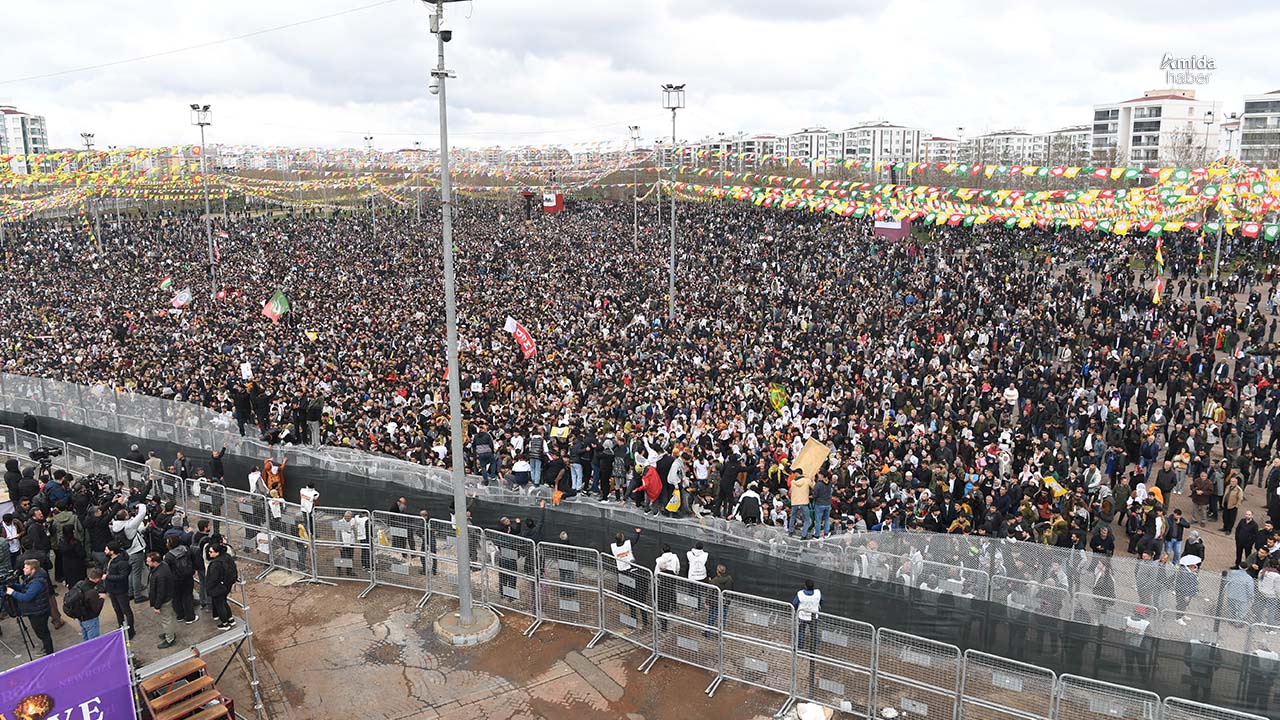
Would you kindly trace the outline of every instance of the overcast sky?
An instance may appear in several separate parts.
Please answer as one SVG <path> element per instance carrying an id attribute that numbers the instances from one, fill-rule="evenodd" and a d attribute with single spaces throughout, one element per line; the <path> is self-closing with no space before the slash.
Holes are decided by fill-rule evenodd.
<path id="1" fill-rule="evenodd" d="M 1091 121 L 1091 104 L 1122 100 L 1165 85 L 1161 55 L 1210 55 L 1217 66 L 1200 96 L 1223 101 L 1226 111 L 1241 109 L 1243 95 L 1280 89 L 1280 69 L 1268 37 L 1280 27 L 1280 3 L 1258 0 L 1216 3 L 1165 0 L 1159 3 L 896 0 L 478 0 L 447 5 L 454 38 L 447 46 L 448 66 L 459 75 L 449 86 L 450 136 L 458 145 L 539 144 L 623 140 L 629 124 L 639 124 L 645 138 L 670 134 L 670 116 L 661 109 L 660 82 L 687 83 L 687 108 L 678 116 L 681 140 L 722 132 L 790 132 L 812 124 L 841 129 L 862 120 L 886 119 L 947 136 L 1013 127 L 1039 131 Z M 0 44 L 0 102 L 46 116 L 53 147 L 78 146 L 81 131 L 95 132 L 99 146 L 192 143 L 187 107 L 194 100 L 213 104 L 209 142 L 357 147 L 369 133 L 383 150 L 438 142 L 438 110 L 426 87 L 436 51 L 426 9 L 419 0 L 392 0 L 345 15 L 161 57 L 34 79 L 28 78 L 210 42 L 372 4 L 375 0 L 221 0 L 217 2 L 46 0 L 5 4 L 5 41 Z"/>

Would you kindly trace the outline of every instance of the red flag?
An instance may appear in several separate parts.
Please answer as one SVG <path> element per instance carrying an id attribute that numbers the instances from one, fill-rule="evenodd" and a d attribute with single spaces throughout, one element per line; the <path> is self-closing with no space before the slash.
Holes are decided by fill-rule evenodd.
<path id="1" fill-rule="evenodd" d="M 524 359 L 528 359 L 536 354 L 536 345 L 530 333 L 519 323 L 513 317 L 507 316 L 504 328 L 506 332 L 512 333 L 523 354 Z"/>
<path id="2" fill-rule="evenodd" d="M 557 213 L 564 209 L 563 201 L 563 197 L 562 193 L 543 193 L 543 209 L 544 213 Z"/>
<path id="3" fill-rule="evenodd" d="M 1261 226 L 1259 223 L 1249 222 L 1243 224 L 1241 228 L 1241 233 L 1244 237 L 1253 238 L 1257 237 L 1261 230 Z"/>

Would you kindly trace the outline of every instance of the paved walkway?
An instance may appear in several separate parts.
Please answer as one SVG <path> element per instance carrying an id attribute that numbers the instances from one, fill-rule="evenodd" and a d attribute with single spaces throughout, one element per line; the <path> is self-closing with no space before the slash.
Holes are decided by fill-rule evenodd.
<path id="1" fill-rule="evenodd" d="M 421 611 L 412 608 L 417 595 L 381 587 L 362 601 L 355 598 L 361 588 L 354 585 L 277 587 L 265 582 L 250 585 L 254 635 L 265 700 L 272 718 L 310 719 L 315 718 L 481 718 L 496 720 L 576 719 L 629 720 L 700 717 L 751 720 L 768 718 L 781 705 L 782 696 L 726 681 L 711 699 L 702 692 L 711 679 L 709 673 L 669 660 L 659 660 L 647 676 L 635 670 L 648 655 L 621 640 L 607 639 L 587 650 L 591 632 L 547 623 L 529 639 L 521 635 L 531 622 L 523 616 L 506 614 L 499 637 L 478 648 L 457 649 L 438 642 L 431 631 L 431 622 L 457 603 L 435 598 Z"/>

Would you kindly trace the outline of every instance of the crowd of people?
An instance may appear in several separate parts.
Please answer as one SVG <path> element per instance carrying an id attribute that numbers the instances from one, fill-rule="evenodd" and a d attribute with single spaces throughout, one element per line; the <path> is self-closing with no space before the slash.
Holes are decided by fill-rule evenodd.
<path id="1" fill-rule="evenodd" d="M 131 486 L 104 475 L 76 476 L 40 463 L 23 466 L 15 457 L 6 461 L 4 481 L 14 509 L 4 514 L 0 528 L 6 552 L 0 552 L 0 576 L 13 576 L 5 591 L 13 601 L 4 610 L 27 621 L 45 656 L 55 651 L 50 625 L 57 630 L 69 619 L 78 622 L 83 641 L 99 636 L 104 605 L 111 604 L 117 627 L 125 628 L 131 640 L 137 633 L 133 604 L 142 605 L 158 615 L 161 650 L 177 644 L 177 623 L 194 624 L 199 620 L 196 604 L 212 612 L 219 629 L 229 629 L 235 624 L 227 598 L 238 577 L 234 558 L 223 538 L 205 518 L 193 524 L 172 502 L 164 503 L 151 481 Z"/>
<path id="2" fill-rule="evenodd" d="M 455 218 L 466 462 L 484 481 L 554 488 L 557 501 L 633 502 L 653 512 L 712 515 L 777 526 L 802 537 L 894 529 L 1012 538 L 1110 555 L 1114 550 L 1194 569 L 1204 561 L 1203 534 L 1212 530 L 1234 536 L 1237 564 L 1267 588 L 1280 583 L 1280 457 L 1280 396 L 1273 356 L 1279 279 L 1266 241 L 1227 238 L 1221 281 L 1208 278 L 1212 259 L 1191 233 L 1163 238 L 1164 279 L 1157 303 L 1153 240 L 1064 228 L 928 227 L 894 243 L 875 238 L 869 222 L 726 203 L 681 203 L 675 319 L 667 320 L 665 233 L 646 207 L 639 242 L 634 241 L 630 204 L 579 203 L 568 212 L 525 220 L 513 205 L 473 201 L 459 204 Z M 242 429 L 276 440 L 342 445 L 440 466 L 450 463 L 438 222 L 435 213 L 378 213 L 217 217 L 220 285 L 210 287 L 198 215 L 168 214 L 104 223 L 100 255 L 80 224 L 38 223 L 6 228 L 4 370 L 169 397 L 233 413 Z M 831 451 L 817 472 L 802 473 L 793 462 L 811 438 Z M 537 341 L 537 354 L 526 360 L 503 326 L 510 315 Z M 259 312 L 278 287 L 292 307 L 276 324 Z M 1252 493 L 1266 493 L 1266 518 L 1240 512 Z M 173 308 L 175 291 L 190 287 L 192 303 Z"/>

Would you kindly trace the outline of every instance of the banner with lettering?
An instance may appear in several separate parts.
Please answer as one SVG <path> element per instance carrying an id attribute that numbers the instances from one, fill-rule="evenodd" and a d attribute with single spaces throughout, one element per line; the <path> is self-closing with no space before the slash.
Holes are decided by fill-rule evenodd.
<path id="1" fill-rule="evenodd" d="M 512 333 L 523 354 L 524 359 L 528 359 L 536 354 L 536 345 L 530 333 L 518 322 L 514 318 L 507 316 L 504 328 L 506 332 Z"/>
<path id="2" fill-rule="evenodd" d="M 117 631 L 68 648 L 0 674 L 0 715 L 11 718 L 57 718 L 61 720 L 104 720 L 116 718 L 135 718 L 136 714 L 123 631 Z"/>

